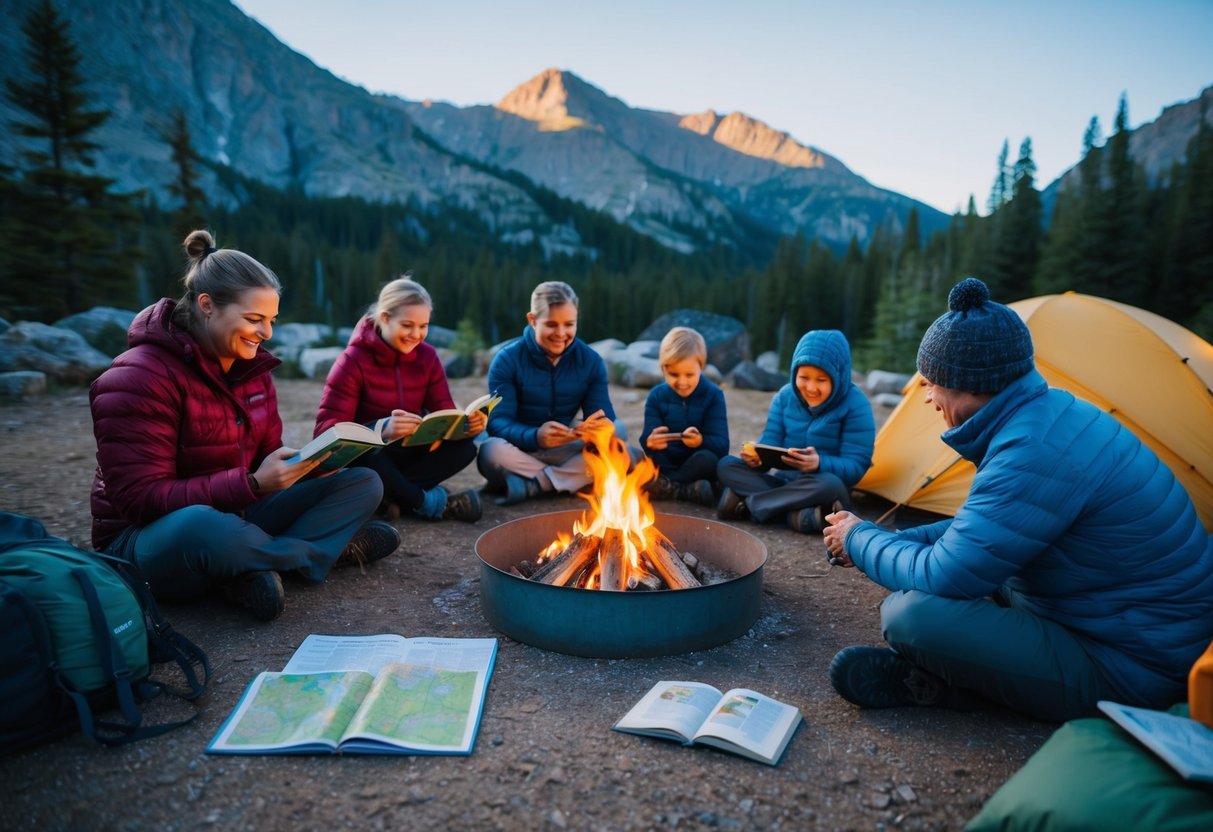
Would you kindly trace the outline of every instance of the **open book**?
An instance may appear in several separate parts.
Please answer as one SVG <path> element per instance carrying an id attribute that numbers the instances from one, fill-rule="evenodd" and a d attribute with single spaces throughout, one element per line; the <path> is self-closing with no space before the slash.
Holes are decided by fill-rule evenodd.
<path id="1" fill-rule="evenodd" d="M 489 393 L 474 400 L 464 409 L 444 409 L 430 412 L 423 418 L 416 431 L 401 442 L 401 446 L 422 446 L 441 441 L 464 439 L 469 435 L 468 416 L 477 410 L 481 410 L 488 416 L 501 400 L 501 396 Z M 377 427 L 385 420 L 380 420 Z"/>
<path id="2" fill-rule="evenodd" d="M 355 422 L 340 422 L 333 425 L 310 441 L 296 454 L 288 459 L 287 463 L 294 463 L 328 453 L 328 457 L 320 464 L 319 469 L 325 471 L 341 469 L 366 452 L 386 445 L 377 430 Z"/>
<path id="3" fill-rule="evenodd" d="M 681 681 L 660 681 L 621 719 L 612 726 L 617 731 L 674 740 L 686 745 L 701 744 L 711 746 L 772 765 L 777 763 L 802 718 L 799 709 L 748 689 L 732 689 L 723 694 L 714 687 L 702 683 Z"/>
<path id="4" fill-rule="evenodd" d="M 744 446 L 757 455 L 765 467 L 786 470 L 793 470 L 793 468 L 781 459 L 787 454 L 790 449 L 761 443 L 747 442 Z"/>
<path id="5" fill-rule="evenodd" d="M 1213 783 L 1213 729 L 1195 720 L 1179 715 L 1101 700 L 1096 704 L 1103 712 L 1169 765 L 1184 779 Z"/>
<path id="6" fill-rule="evenodd" d="M 410 638 L 389 634 L 366 636 L 334 636 L 309 634 L 281 672 L 262 672 L 253 679 L 238 704 L 207 747 L 207 753 L 255 755 L 266 754 L 426 754 L 465 755 L 471 753 L 497 651 L 497 639 Z"/>

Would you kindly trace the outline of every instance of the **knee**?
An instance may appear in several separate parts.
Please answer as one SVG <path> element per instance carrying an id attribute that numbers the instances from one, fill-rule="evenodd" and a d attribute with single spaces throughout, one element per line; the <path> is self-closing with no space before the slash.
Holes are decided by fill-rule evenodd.
<path id="1" fill-rule="evenodd" d="M 503 470 L 498 460 L 499 453 L 506 443 L 498 437 L 491 437 L 480 445 L 476 458 L 477 467 L 481 475 L 490 482 L 496 482 L 502 479 Z"/>
<path id="2" fill-rule="evenodd" d="M 383 485 L 382 480 L 378 472 L 371 468 L 363 467 L 348 467 L 330 475 L 334 480 L 334 485 L 338 485 L 360 495 L 364 493 L 368 500 L 373 499 L 377 505 L 383 494 Z"/>
<path id="3" fill-rule="evenodd" d="M 916 590 L 893 592 L 883 601 L 880 608 L 882 629 L 885 640 L 892 646 L 910 646 L 919 647 L 934 640 L 934 632 L 942 626 L 942 618 L 939 614 L 938 605 L 944 599 Z"/>

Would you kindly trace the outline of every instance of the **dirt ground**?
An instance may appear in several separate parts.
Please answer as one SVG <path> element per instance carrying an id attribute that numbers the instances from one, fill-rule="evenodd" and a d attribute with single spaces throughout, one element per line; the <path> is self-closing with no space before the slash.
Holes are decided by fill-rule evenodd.
<path id="1" fill-rule="evenodd" d="M 400 520 L 403 550 L 365 570 L 338 570 L 323 586 L 290 585 L 283 617 L 265 625 L 217 599 L 163 606 L 169 621 L 208 652 L 214 672 L 197 721 L 181 730 L 115 750 L 98 747 L 78 735 L 0 760 L 0 830 L 380 829 L 575 830 L 709 829 L 762 830 L 960 829 L 990 795 L 1038 748 L 1054 727 L 992 707 L 970 713 L 917 709 L 862 712 L 835 696 L 825 673 L 834 652 L 853 643 L 881 644 L 877 607 L 885 592 L 856 571 L 828 567 L 820 536 L 804 536 L 783 527 L 744 525 L 768 547 L 761 616 L 748 634 L 720 647 L 678 656 L 615 660 L 580 658 L 544 651 L 494 633 L 481 613 L 475 539 L 488 528 L 531 512 L 581 508 L 580 499 L 556 498 L 503 509 L 487 498 L 485 516 L 476 524 Z M 203 750 L 256 672 L 281 669 L 303 638 L 310 633 L 499 637 L 499 653 L 474 751 L 470 756 L 340 757 L 208 756 Z M 55 534 L 87 546 L 93 445 L 86 390 L 71 389 L 0 409 L 0 508 L 35 516 Z M 609 727 L 658 680 L 697 680 L 720 687 L 747 686 L 799 707 L 805 719 L 776 768 L 714 750 L 612 732 Z M 309 438 L 321 387 L 317 381 L 281 381 L 279 387 L 288 445 Z M 726 390 L 734 446 L 760 432 L 770 393 Z M 634 438 L 640 434 L 645 391 L 614 387 L 611 397 Z M 188 714 L 188 707 L 158 699 L 147 708 L 147 720 L 162 721 Z M 468 401 L 483 390 L 482 378 L 453 383 L 456 401 Z M 663 503 L 660 510 L 713 518 L 710 508 Z M 483 483 L 473 466 L 453 480 L 456 486 L 477 487 Z M 875 500 L 858 504 L 859 513 L 874 520 L 888 506 Z"/>

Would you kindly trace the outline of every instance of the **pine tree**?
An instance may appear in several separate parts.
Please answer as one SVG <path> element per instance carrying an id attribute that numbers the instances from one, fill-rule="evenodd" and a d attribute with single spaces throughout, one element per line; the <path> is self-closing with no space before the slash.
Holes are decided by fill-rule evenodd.
<path id="1" fill-rule="evenodd" d="M 1131 157 L 1129 147 L 1131 132 L 1129 127 L 1127 98 L 1122 93 L 1115 122 L 1115 131 L 1107 145 L 1107 186 L 1097 211 L 1102 239 L 1099 246 L 1100 260 L 1100 295 L 1137 306 L 1146 302 L 1147 286 L 1144 271 L 1144 178 Z"/>
<path id="2" fill-rule="evenodd" d="M 133 241 L 138 219 L 134 195 L 120 195 L 110 191 L 115 181 L 91 172 L 97 145 L 89 136 L 110 116 L 108 111 L 90 108 L 77 47 L 70 36 L 67 24 L 49 0 L 44 0 L 31 13 L 21 28 L 27 39 L 27 77 L 6 80 L 7 97 L 26 118 L 12 122 L 13 132 L 27 140 L 16 175 L 8 185 L 20 210 L 6 214 L 0 227 L 0 243 L 9 253 L 4 282 L 9 288 L 10 314 L 48 320 L 101 303 L 120 304 L 133 297 L 135 283 L 133 266 L 139 255 Z"/>
<path id="3" fill-rule="evenodd" d="M 1035 164 L 1033 160 L 1031 138 L 1024 138 L 1014 168 L 1011 199 L 1000 210 L 996 218 L 994 250 L 988 281 L 991 296 L 1007 301 L 1030 297 L 1039 261 L 1042 236 L 1042 205 L 1040 195 L 1035 186 Z"/>
<path id="4" fill-rule="evenodd" d="M 190 231 L 206 227 L 206 201 L 204 193 L 197 183 L 201 158 L 193 146 L 191 134 L 184 112 L 179 107 L 172 112 L 170 124 L 164 136 L 171 149 L 171 157 L 176 169 L 176 176 L 168 186 L 168 191 L 180 201 L 173 215 L 174 230 L 178 239 L 184 239 Z"/>

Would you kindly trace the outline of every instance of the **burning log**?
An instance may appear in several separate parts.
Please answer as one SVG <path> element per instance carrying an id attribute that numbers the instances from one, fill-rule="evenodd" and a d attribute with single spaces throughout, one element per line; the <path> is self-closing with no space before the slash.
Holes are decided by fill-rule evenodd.
<path id="1" fill-rule="evenodd" d="M 682 561 L 674 544 L 663 535 L 659 534 L 653 547 L 644 551 L 644 557 L 660 577 L 670 589 L 681 589 L 701 586 L 700 581 L 694 576 Z"/>
<path id="2" fill-rule="evenodd" d="M 663 581 L 656 575 L 649 573 L 642 575 L 633 575 L 628 577 L 627 584 L 627 589 L 634 591 L 652 591 L 661 590 L 665 588 Z"/>
<path id="3" fill-rule="evenodd" d="M 621 529 L 609 527 L 604 531 L 600 549 L 600 586 L 601 590 L 622 591 L 627 589 L 624 534 Z"/>
<path id="4" fill-rule="evenodd" d="M 597 555 L 601 539 L 594 535 L 583 535 L 578 533 L 561 553 L 554 557 L 531 575 L 531 580 L 553 585 L 564 586 L 577 577 Z"/>

